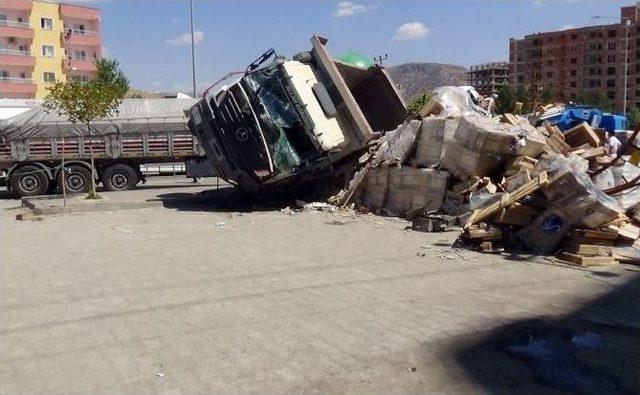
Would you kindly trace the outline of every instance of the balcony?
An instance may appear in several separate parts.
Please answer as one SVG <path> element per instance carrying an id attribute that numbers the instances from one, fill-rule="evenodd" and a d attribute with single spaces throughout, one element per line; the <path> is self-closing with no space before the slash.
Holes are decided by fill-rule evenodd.
<path id="1" fill-rule="evenodd" d="M 4 49 L 0 48 L 0 64 L 11 66 L 20 66 L 31 67 L 35 66 L 36 60 L 32 55 L 30 51 L 18 50 Z"/>
<path id="2" fill-rule="evenodd" d="M 4 20 L 0 20 L 0 37 L 12 37 L 28 39 L 32 39 L 34 36 L 34 32 L 28 23 L 14 21 Z"/>
<path id="3" fill-rule="evenodd" d="M 60 4 L 60 13 L 63 18 L 68 18 L 86 20 L 99 20 L 100 11 L 98 9 L 86 7 L 72 5 L 66 4 Z"/>
<path id="4" fill-rule="evenodd" d="M 63 60 L 63 69 L 66 71 L 75 71 L 92 72 L 96 72 L 97 70 L 94 60 L 85 59 L 79 58 L 74 59 L 67 59 Z"/>
<path id="5" fill-rule="evenodd" d="M 12 94 L 27 95 L 36 94 L 37 87 L 32 78 L 20 78 L 4 77 L 0 77 L 0 89 L 1 95 L 10 95 Z"/>
<path id="6" fill-rule="evenodd" d="M 63 41 L 68 39 L 68 43 L 72 45 L 91 46 L 99 47 L 101 45 L 100 34 L 99 32 L 85 30 L 73 29 L 66 29 L 62 34 Z"/>
<path id="7" fill-rule="evenodd" d="M 4 10 L 25 11 L 30 12 L 32 9 L 32 0 L 3 0 L 2 5 L 0 9 Z"/>

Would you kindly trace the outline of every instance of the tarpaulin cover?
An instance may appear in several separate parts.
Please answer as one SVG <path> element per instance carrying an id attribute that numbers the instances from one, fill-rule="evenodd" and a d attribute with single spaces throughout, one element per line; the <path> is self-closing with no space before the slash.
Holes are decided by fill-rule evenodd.
<path id="1" fill-rule="evenodd" d="M 74 124 L 65 117 L 48 112 L 40 106 L 5 120 L 0 121 L 0 140 L 7 141 L 31 138 L 51 138 L 95 135 L 100 136 L 114 134 L 134 134 L 164 132 L 188 132 L 187 121 L 184 111 L 190 109 L 197 101 L 193 99 L 125 99 L 114 114 L 108 119 L 96 120 L 90 124 L 90 132 L 87 131 L 87 126 L 79 123 Z"/>

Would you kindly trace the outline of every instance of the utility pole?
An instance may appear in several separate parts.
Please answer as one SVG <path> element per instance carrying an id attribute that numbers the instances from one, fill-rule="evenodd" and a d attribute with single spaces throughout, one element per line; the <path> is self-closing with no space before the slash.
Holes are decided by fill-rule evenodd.
<path id="1" fill-rule="evenodd" d="M 189 0 L 190 6 L 190 14 L 191 36 L 191 53 L 192 71 L 192 75 L 193 93 L 194 97 L 197 97 L 196 82 L 196 72 L 195 57 L 194 22 L 194 13 L 193 0 Z"/>

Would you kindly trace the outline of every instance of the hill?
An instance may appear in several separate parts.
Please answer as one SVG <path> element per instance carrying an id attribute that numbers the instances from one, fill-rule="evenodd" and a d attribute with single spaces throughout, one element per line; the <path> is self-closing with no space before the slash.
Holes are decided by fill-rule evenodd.
<path id="1" fill-rule="evenodd" d="M 461 66 L 437 63 L 407 63 L 389 67 L 387 69 L 390 75 L 403 97 L 407 102 L 426 91 L 441 86 L 451 85 L 455 86 L 468 85 L 468 80 L 467 69 Z"/>

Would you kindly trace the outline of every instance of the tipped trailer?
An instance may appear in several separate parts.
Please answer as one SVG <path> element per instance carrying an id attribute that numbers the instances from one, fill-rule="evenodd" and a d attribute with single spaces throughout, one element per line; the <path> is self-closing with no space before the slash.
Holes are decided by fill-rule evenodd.
<path id="1" fill-rule="evenodd" d="M 144 177 L 139 165 L 161 163 L 186 162 L 188 176 L 213 176 L 211 167 L 204 158 L 205 153 L 198 141 L 189 131 L 184 111 L 194 105 L 194 99 L 125 99 L 111 118 L 92 122 L 88 131 L 86 125 L 72 123 L 65 118 L 47 112 L 40 106 L 0 122 L 0 170 L 5 172 L 7 189 L 21 196 L 33 196 L 51 193 L 61 186 L 64 173 L 67 193 L 86 193 L 91 185 L 92 170 L 91 159 L 93 153 L 97 182 L 101 182 L 106 190 L 113 191 L 133 189 Z M 64 157 L 64 172 L 61 167 Z"/>
<path id="2" fill-rule="evenodd" d="M 268 190 L 289 190 L 299 186 L 308 187 L 310 181 L 334 179 L 344 181 L 369 143 L 383 132 L 394 129 L 407 118 L 406 106 L 383 67 L 375 66 L 367 69 L 333 59 L 325 47 L 327 39 L 314 35 L 311 39 L 312 49 L 289 58 L 278 56 L 274 50 L 269 50 L 249 65 L 243 75 L 228 85 L 206 94 L 189 112 L 189 127 L 202 143 L 216 174 L 250 194 Z"/>

